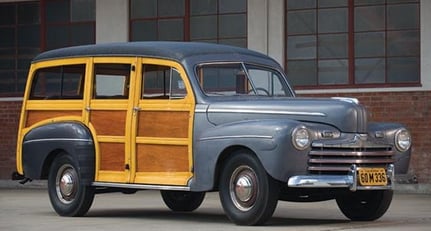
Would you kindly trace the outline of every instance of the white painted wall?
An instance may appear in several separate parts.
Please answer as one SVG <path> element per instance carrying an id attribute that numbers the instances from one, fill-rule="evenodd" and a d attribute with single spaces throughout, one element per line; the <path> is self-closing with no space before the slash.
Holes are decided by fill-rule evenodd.
<path id="1" fill-rule="evenodd" d="M 421 76 L 422 90 L 431 90 L 431 24 L 431 1 L 427 0 L 422 0 L 420 3 L 420 7 L 421 41 Z"/>
<path id="2" fill-rule="evenodd" d="M 119 42 L 124 42 L 128 41 L 128 37 L 129 33 L 128 29 L 129 27 L 129 12 L 128 8 L 129 0 L 96 0 L 96 43 Z"/>
<path id="3" fill-rule="evenodd" d="M 278 61 L 283 67 L 284 59 L 284 0 L 248 0 L 248 23 L 247 27 L 248 33 L 248 48 L 268 55 Z"/>

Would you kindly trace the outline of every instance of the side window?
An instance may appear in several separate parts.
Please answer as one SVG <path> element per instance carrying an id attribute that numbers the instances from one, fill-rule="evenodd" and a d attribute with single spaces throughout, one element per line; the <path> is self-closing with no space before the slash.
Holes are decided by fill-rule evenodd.
<path id="1" fill-rule="evenodd" d="M 233 63 L 231 64 L 218 64 L 204 65 L 199 67 L 198 70 L 199 81 L 204 91 L 207 95 L 215 95 L 213 96 L 227 95 L 248 94 L 249 90 L 252 89 L 246 75 L 245 71 L 240 63 Z"/>
<path id="2" fill-rule="evenodd" d="M 30 95 L 30 99 L 83 99 L 83 91 L 85 72 L 85 64 L 80 64 L 78 65 L 69 65 L 52 67 L 39 69 L 36 73 L 34 77 L 31 89 Z"/>
<path id="3" fill-rule="evenodd" d="M 250 80 L 253 82 L 255 88 L 256 94 L 260 95 L 277 96 L 282 96 L 286 95 L 286 93 L 285 89 L 282 84 L 282 78 L 278 73 L 264 69 L 260 69 L 247 66 Z"/>
<path id="4" fill-rule="evenodd" d="M 98 99 L 127 99 L 129 94 L 129 87 L 131 64 L 95 64 L 95 71 L 93 98 Z"/>
<path id="5" fill-rule="evenodd" d="M 187 94 L 184 82 L 181 77 L 178 71 L 174 68 L 168 66 L 152 65 L 147 64 L 143 66 L 143 90 L 142 99 L 183 99 Z"/>

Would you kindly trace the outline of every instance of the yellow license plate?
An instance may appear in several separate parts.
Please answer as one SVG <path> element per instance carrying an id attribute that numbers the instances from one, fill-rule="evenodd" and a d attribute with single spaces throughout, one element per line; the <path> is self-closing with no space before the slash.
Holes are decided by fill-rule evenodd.
<path id="1" fill-rule="evenodd" d="M 358 169 L 358 176 L 359 184 L 362 186 L 386 186 L 387 184 L 387 179 L 386 170 L 383 168 L 362 168 Z"/>

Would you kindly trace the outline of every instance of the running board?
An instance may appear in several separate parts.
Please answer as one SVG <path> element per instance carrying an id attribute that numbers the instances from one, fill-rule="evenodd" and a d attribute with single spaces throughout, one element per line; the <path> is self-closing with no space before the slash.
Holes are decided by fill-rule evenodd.
<path id="1" fill-rule="evenodd" d="M 135 189 L 142 190 L 166 190 L 185 191 L 190 191 L 190 187 L 182 186 L 177 186 L 161 185 L 157 185 L 137 184 L 115 183 L 97 182 L 93 182 L 91 186 L 98 187 L 102 187 L 121 188 Z"/>

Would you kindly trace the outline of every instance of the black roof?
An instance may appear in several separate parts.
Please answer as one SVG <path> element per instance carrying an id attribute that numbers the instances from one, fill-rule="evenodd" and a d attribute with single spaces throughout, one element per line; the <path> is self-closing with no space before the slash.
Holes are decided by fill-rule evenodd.
<path id="1" fill-rule="evenodd" d="M 44 60 L 54 59 L 68 57 L 81 57 L 104 56 L 130 56 L 153 57 L 165 58 L 180 61 L 188 57 L 211 54 L 217 54 L 244 55 L 264 58 L 268 58 L 268 57 L 260 53 L 246 49 L 232 46 L 209 43 L 193 42 L 177 42 L 155 41 L 153 42 L 132 42 L 110 43 L 86 45 L 62 48 L 45 52 L 40 54 L 33 59 L 34 62 Z"/>

